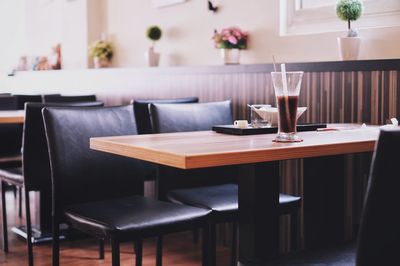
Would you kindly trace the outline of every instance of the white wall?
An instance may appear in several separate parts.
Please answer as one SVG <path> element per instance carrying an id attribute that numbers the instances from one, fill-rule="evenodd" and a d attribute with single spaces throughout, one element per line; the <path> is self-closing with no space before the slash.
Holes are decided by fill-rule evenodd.
<path id="1" fill-rule="evenodd" d="M 5 71 L 9 71 L 12 65 L 16 65 L 21 54 L 27 53 L 26 38 L 26 21 L 25 4 L 25 0 L 1 0 L 0 3 L 0 63 L 0 73 Z"/>
<path id="2" fill-rule="evenodd" d="M 95 39 L 98 39 L 105 26 L 104 13 L 104 0 L 77 0 L 73 1 L 61 0 L 0 0 L 0 34 L 4 37 L 0 43 L 0 71 L 2 72 L 16 66 L 21 55 L 27 55 L 30 57 L 47 56 L 52 53 L 52 47 L 59 43 L 62 43 L 63 68 L 68 69 L 87 68 L 88 64 L 87 48 L 89 43 Z"/>
<path id="3" fill-rule="evenodd" d="M 153 8 L 150 0 L 108 0 L 107 16 L 108 18 L 107 31 L 115 37 L 117 52 L 114 64 L 121 66 L 144 66 L 143 53 L 150 44 L 145 38 L 145 29 L 152 24 L 158 24 L 164 31 L 164 35 L 155 48 L 162 53 L 161 65 L 210 65 L 221 64 L 218 51 L 213 48 L 211 38 L 213 30 L 228 26 L 236 25 L 250 32 L 250 47 L 242 55 L 242 63 L 260 63 L 271 62 L 272 53 L 276 55 L 277 60 L 290 62 L 303 61 L 324 61 L 339 60 L 336 38 L 345 35 L 346 25 L 343 25 L 343 32 L 339 32 L 309 35 L 284 37 L 279 36 L 279 0 L 218 0 L 221 9 L 216 15 L 207 10 L 206 0 L 189 0 L 184 4 L 158 9 Z M 360 59 L 371 59 L 400 58 L 400 27 L 360 30 L 363 41 L 360 53 Z"/>
<path id="4" fill-rule="evenodd" d="M 20 0 L 0 0 L 0 33 L 4 41 L 0 42 L 0 71 L 7 69 L 16 64 L 21 54 L 44 55 L 51 53 L 51 47 L 58 42 L 62 41 L 63 65 L 66 69 L 86 68 L 88 64 L 87 55 L 87 46 L 93 40 L 99 38 L 102 31 L 106 31 L 113 42 L 116 49 L 113 65 L 117 67 L 136 67 L 145 66 L 144 53 L 152 43 L 145 37 L 146 28 L 157 23 L 163 30 L 163 37 L 156 45 L 156 50 L 162 53 L 160 66 L 189 65 L 221 65 L 220 51 L 214 48 L 211 38 L 213 30 L 229 26 L 238 26 L 250 33 L 249 49 L 242 52 L 241 63 L 246 64 L 271 62 L 272 54 L 275 54 L 278 61 L 296 62 L 301 61 L 324 61 L 339 60 L 336 38 L 345 35 L 346 25 L 343 25 L 343 32 L 339 32 L 309 35 L 279 37 L 279 0 L 215 0 L 220 7 L 219 12 L 215 14 L 207 10 L 207 0 L 189 0 L 183 4 L 158 9 L 153 8 L 151 0 Z M 360 59 L 373 59 L 400 58 L 400 27 L 369 29 L 360 30 L 360 34 L 364 38 L 361 49 Z"/>

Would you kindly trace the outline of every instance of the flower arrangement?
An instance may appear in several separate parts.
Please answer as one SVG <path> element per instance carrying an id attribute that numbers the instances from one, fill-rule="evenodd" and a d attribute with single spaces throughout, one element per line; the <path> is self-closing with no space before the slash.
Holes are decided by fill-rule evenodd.
<path id="1" fill-rule="evenodd" d="M 214 44 L 216 48 L 227 49 L 246 49 L 247 47 L 248 33 L 244 32 L 240 29 L 237 27 L 231 27 L 223 29 L 222 28 L 221 33 L 214 29 L 214 34 L 212 38 L 214 42 Z"/>
<path id="2" fill-rule="evenodd" d="M 351 26 L 351 21 L 354 21 L 358 19 L 362 15 L 363 9 L 363 4 L 362 0 L 338 0 L 336 6 L 336 13 L 339 19 L 349 22 L 348 23 L 348 37 L 357 37 L 358 35 L 357 31 L 352 29 Z"/>
<path id="3" fill-rule="evenodd" d="M 89 46 L 89 56 L 92 58 L 98 57 L 100 60 L 111 60 L 113 55 L 113 49 L 112 44 L 104 40 L 98 40 L 94 42 Z"/>

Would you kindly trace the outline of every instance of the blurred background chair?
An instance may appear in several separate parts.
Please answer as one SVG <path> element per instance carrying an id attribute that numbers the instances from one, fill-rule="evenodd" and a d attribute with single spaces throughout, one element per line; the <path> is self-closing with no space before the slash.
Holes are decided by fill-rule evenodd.
<path id="1" fill-rule="evenodd" d="M 54 94 L 55 95 L 43 95 L 42 98 L 43 103 L 63 103 L 82 102 L 93 102 L 97 100 L 96 95 L 86 95 L 70 96 L 66 96 Z"/>
<path id="2" fill-rule="evenodd" d="M 103 104 L 99 102 L 88 102 L 86 103 L 52 104 L 30 103 L 26 103 L 25 110 L 25 119 L 22 146 L 22 155 L 23 159 L 22 167 L 12 167 L 0 168 L 0 178 L 2 186 L 2 198 L 3 248 L 7 253 L 8 249 L 8 240 L 7 221 L 5 195 L 5 184 L 8 183 L 17 186 L 20 190 L 24 187 L 25 195 L 25 208 L 27 240 L 29 259 L 29 265 L 33 265 L 32 244 L 32 229 L 30 215 L 30 206 L 29 191 L 36 191 L 48 195 L 48 200 L 51 200 L 51 185 L 50 168 L 47 144 L 41 111 L 45 107 L 51 106 L 54 107 L 60 106 L 65 107 L 97 107 Z M 41 217 L 50 220 L 52 217 Z"/>
<path id="3" fill-rule="evenodd" d="M 0 149 L 0 167 L 17 166 L 21 164 L 21 154 L 22 132 L 22 125 L 18 124 L 2 124 L 0 127 L 0 138 L 1 142 Z M 0 97 L 0 110 L 18 110 L 17 98 L 14 96 L 8 95 L 4 95 Z"/>
<path id="4" fill-rule="evenodd" d="M 13 94 L 14 97 L 16 97 L 17 105 L 17 109 L 20 110 L 24 110 L 25 103 L 28 102 L 32 102 L 41 103 L 42 101 L 42 95 L 27 95 L 17 94 Z"/>
<path id="5" fill-rule="evenodd" d="M 200 100 L 196 97 L 187 97 L 189 98 L 167 99 L 152 99 L 132 100 L 133 105 L 135 117 L 137 125 L 138 134 L 149 134 L 153 133 L 152 131 L 152 127 L 150 119 L 149 109 L 149 105 L 153 103 L 162 104 L 168 104 L 172 103 L 176 104 L 185 103 L 196 103 Z"/>
<path id="6" fill-rule="evenodd" d="M 158 182 L 160 194 L 161 198 L 166 197 L 169 201 L 182 204 L 199 207 L 211 210 L 210 223 L 210 251 L 215 260 L 216 238 L 216 223 L 234 222 L 232 237 L 232 250 L 231 265 L 236 265 L 236 242 L 237 228 L 236 224 L 238 217 L 238 191 L 236 169 L 235 167 L 217 167 L 215 168 L 202 169 L 191 171 L 185 171 L 169 168 L 168 178 L 163 176 L 164 171 L 161 172 Z M 154 133 L 186 132 L 190 131 L 211 130 L 212 126 L 217 125 L 222 125 L 233 124 L 230 100 L 221 102 L 186 104 L 151 104 L 150 109 L 151 119 Z M 301 198 L 289 195 L 280 194 L 280 213 L 283 215 L 287 214 L 291 215 L 292 247 L 295 248 L 298 240 L 298 214 L 301 203 Z"/>
<path id="7" fill-rule="evenodd" d="M 0 168 L 12 168 L 17 167 L 21 165 L 21 152 L 23 124 L 5 124 L 0 126 L 0 137 L 2 144 L 0 147 Z M 18 95 L 4 94 L 0 99 L 0 110 L 23 110 L 25 102 L 41 102 L 41 95 Z M 4 190 L 11 185 L 14 191 L 15 198 L 18 190 L 19 208 L 19 217 L 22 217 L 22 191 L 20 188 L 19 180 L 14 178 L 13 182 L 4 183 Z M 2 247 L 4 250 L 8 249 L 7 245 Z"/>
<path id="8" fill-rule="evenodd" d="M 61 221 L 66 220 L 75 228 L 99 238 L 106 238 L 111 240 L 112 250 L 112 265 L 116 266 L 120 264 L 119 257 L 119 246 L 121 241 L 136 241 L 136 265 L 142 265 L 142 239 L 163 234 L 191 229 L 203 225 L 205 216 L 210 212 L 204 209 L 163 202 L 143 197 L 143 165 L 140 161 L 95 151 L 89 148 L 89 139 L 93 137 L 137 134 L 132 105 L 121 107 L 96 108 L 84 111 L 78 109 L 52 108 L 45 108 L 43 112 L 48 143 L 52 173 L 53 195 L 53 265 L 59 265 L 59 225 Z M 161 265 L 161 248 L 157 248 L 157 265 Z"/>
<path id="9" fill-rule="evenodd" d="M 150 103 L 157 103 L 162 104 L 173 103 L 177 104 L 186 103 L 196 103 L 200 100 L 196 97 L 186 97 L 188 98 L 166 99 L 142 99 L 130 100 L 133 105 L 138 134 L 149 134 L 153 133 L 150 117 L 149 108 Z M 155 186 L 154 182 L 156 178 L 156 165 L 150 163 L 146 163 L 146 167 L 147 171 L 144 178 L 145 180 L 144 184 L 146 193 L 150 195 L 155 195 Z"/>

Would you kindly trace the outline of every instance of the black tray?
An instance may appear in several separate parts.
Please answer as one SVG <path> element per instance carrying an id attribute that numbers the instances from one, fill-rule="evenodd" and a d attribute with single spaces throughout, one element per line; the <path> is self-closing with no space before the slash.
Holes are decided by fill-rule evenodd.
<path id="1" fill-rule="evenodd" d="M 252 127 L 241 129 L 242 128 L 237 128 L 233 125 L 218 125 L 212 127 L 212 130 L 218 132 L 216 133 L 221 133 L 235 135 L 245 135 L 266 134 L 277 133 L 278 129 L 277 126 L 260 128 L 252 128 Z M 303 124 L 297 125 L 297 130 L 298 132 L 305 131 L 315 131 L 319 128 L 325 128 L 328 126 L 325 124 L 319 124 L 312 123 L 308 124 Z"/>

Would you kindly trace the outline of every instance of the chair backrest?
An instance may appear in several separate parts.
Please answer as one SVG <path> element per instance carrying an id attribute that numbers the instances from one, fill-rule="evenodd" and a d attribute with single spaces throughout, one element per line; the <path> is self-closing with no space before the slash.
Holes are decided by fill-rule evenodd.
<path id="1" fill-rule="evenodd" d="M 192 131 L 211 130 L 212 126 L 217 125 L 232 124 L 233 122 L 231 107 L 231 101 L 224 101 L 220 102 L 197 103 L 193 104 L 151 104 L 150 109 L 152 125 L 155 133 L 184 132 Z"/>
<path id="2" fill-rule="evenodd" d="M 15 96 L 9 95 L 2 95 L 0 98 L 0 110 L 18 110 L 17 105 L 17 99 Z"/>
<path id="3" fill-rule="evenodd" d="M 231 101 L 224 101 L 222 102 L 199 103 L 187 104 L 150 104 L 150 113 L 155 133 L 183 132 L 188 131 L 207 130 L 211 130 L 212 126 L 219 124 L 232 124 Z M 171 168 L 162 170 L 163 176 L 158 176 L 158 198 L 164 199 L 167 192 L 174 189 L 183 188 L 198 187 L 228 183 L 237 183 L 237 169 L 233 166 L 227 167 L 219 167 L 202 169 L 182 170 Z"/>
<path id="4" fill-rule="evenodd" d="M 19 110 L 23 110 L 26 102 L 32 102 L 41 103 L 42 101 L 42 95 L 12 95 L 16 97 L 17 105 L 17 109 Z"/>
<path id="5" fill-rule="evenodd" d="M 96 95 L 86 95 L 72 96 L 52 95 L 43 95 L 42 97 L 43 103 L 63 103 L 82 102 L 90 102 L 95 101 L 97 100 Z"/>
<path id="6" fill-rule="evenodd" d="M 29 191 L 44 191 L 51 192 L 51 175 L 49 157 L 45 132 L 42 114 L 42 109 L 45 107 L 98 107 L 103 106 L 102 102 L 83 102 L 81 103 L 50 103 L 46 104 L 38 103 L 26 103 L 25 110 L 25 119 L 22 144 L 23 150 L 22 154 L 23 164 L 23 169 L 25 189 Z"/>
<path id="7" fill-rule="evenodd" d="M 143 163 L 137 160 L 118 156 L 89 149 L 90 138 L 103 136 L 132 135 L 137 134 L 132 105 L 126 106 L 83 109 L 51 108 L 44 108 L 43 113 L 50 158 L 53 188 L 53 211 L 59 216 L 66 205 L 121 197 L 138 194 L 143 194 Z"/>
<path id="8" fill-rule="evenodd" d="M 177 104 L 186 103 L 196 103 L 200 100 L 196 97 L 187 97 L 189 98 L 169 99 L 162 99 L 134 100 L 133 102 L 135 117 L 137 125 L 138 133 L 141 134 L 149 134 L 153 133 L 150 117 L 149 110 L 149 104 L 153 103 L 162 104 L 169 104 L 173 103 Z"/>
<path id="9" fill-rule="evenodd" d="M 1 139 L 0 157 L 13 157 L 21 154 L 21 150 L 22 136 L 22 125 L 18 124 L 0 124 L 0 141 Z M 0 110 L 18 110 L 17 97 L 9 95 L 5 95 L 0 97 Z"/>
<path id="10" fill-rule="evenodd" d="M 362 214 L 361 223 L 358 237 L 357 256 L 357 265 L 362 266 L 367 265 L 394 265 L 393 263 L 398 260 L 398 253 L 400 249 L 400 214 L 399 210 L 400 200 L 399 196 L 400 180 L 399 168 L 400 162 L 400 158 L 399 154 L 400 148 L 400 129 L 395 128 L 391 129 L 381 129 L 381 131 L 374 155 Z"/>

